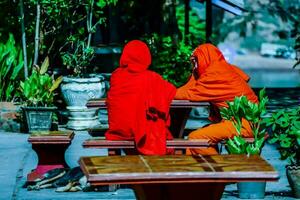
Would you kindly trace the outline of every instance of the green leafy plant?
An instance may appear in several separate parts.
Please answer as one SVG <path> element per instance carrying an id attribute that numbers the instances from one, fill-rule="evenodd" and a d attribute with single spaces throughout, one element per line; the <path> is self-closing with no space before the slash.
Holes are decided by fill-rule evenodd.
<path id="1" fill-rule="evenodd" d="M 71 8 L 71 10 L 78 11 L 83 6 L 87 12 L 84 14 L 80 13 L 80 18 L 77 13 L 75 17 L 79 18 L 76 23 L 86 21 L 86 29 L 80 26 L 75 28 L 75 30 L 70 32 L 67 37 L 64 45 L 60 49 L 60 50 L 67 46 L 70 48 L 66 51 L 61 51 L 60 54 L 63 60 L 63 64 L 67 66 L 68 69 L 73 69 L 73 75 L 76 77 L 83 77 L 86 72 L 86 68 L 92 59 L 94 55 L 94 50 L 95 49 L 91 48 L 92 34 L 96 32 L 97 26 L 106 23 L 107 16 L 105 14 L 104 9 L 110 5 L 116 5 L 118 0 L 80 0 L 72 5 L 76 4 L 81 5 L 78 7 Z M 87 39 L 86 43 L 82 41 Z M 72 20 L 72 24 L 74 24 L 74 20 Z M 85 36 L 87 32 L 87 37 Z"/>
<path id="2" fill-rule="evenodd" d="M 173 42 L 170 36 L 161 36 L 154 34 L 151 36 L 143 39 L 147 42 L 152 54 L 153 59 L 151 69 L 162 75 L 163 78 L 169 81 L 178 87 L 185 83 L 187 79 L 190 74 L 192 68 L 189 59 L 192 52 L 192 46 L 186 45 L 183 40 L 178 43 L 178 45 Z"/>
<path id="3" fill-rule="evenodd" d="M 281 159 L 288 159 L 291 165 L 300 165 L 300 107 L 294 108 L 287 110 L 280 110 L 275 113 L 273 113 L 271 117 L 265 119 L 264 122 L 267 126 L 271 128 L 273 134 L 269 142 L 278 144 L 278 148 L 281 155 Z"/>
<path id="4" fill-rule="evenodd" d="M 37 66 L 34 68 L 32 73 L 23 83 L 21 80 L 20 85 L 21 95 L 22 97 L 25 101 L 27 106 L 52 106 L 53 104 L 54 94 L 54 90 L 58 88 L 62 80 L 62 76 L 58 77 L 56 80 L 51 76 L 46 73 L 49 65 L 49 61 L 48 57 L 47 57 L 42 64 L 40 68 Z"/>
<path id="5" fill-rule="evenodd" d="M 66 67 L 67 65 L 67 69 L 72 69 L 73 71 L 73 75 L 76 77 L 83 77 L 87 67 L 90 63 L 94 56 L 94 49 L 85 45 L 85 42 L 81 41 L 77 41 L 73 52 L 62 52 L 62 57 L 63 63 Z"/>
<path id="6" fill-rule="evenodd" d="M 223 119 L 230 120 L 233 124 L 236 130 L 237 135 L 227 141 L 227 146 L 229 153 L 236 154 L 245 154 L 249 155 L 260 154 L 262 148 L 265 140 L 265 130 L 261 129 L 262 117 L 266 112 L 266 103 L 268 102 L 268 98 L 265 95 L 265 91 L 264 89 L 259 92 L 259 103 L 257 104 L 252 102 L 248 100 L 246 96 L 236 97 L 233 102 L 227 102 L 228 108 L 222 108 L 220 112 Z M 249 123 L 254 137 L 254 142 L 248 142 L 242 137 L 241 133 L 242 127 L 242 119 L 246 119 Z"/>
<path id="7" fill-rule="evenodd" d="M 21 73 L 20 73 L 23 68 L 23 61 L 22 52 L 20 48 L 16 46 L 13 34 L 9 34 L 9 37 L 6 43 L 0 43 L 0 83 L 1 81 L 0 88 L 0 101 L 10 101 L 14 99 L 14 95 L 16 91 L 17 87 L 17 83 L 16 79 L 21 76 Z"/>

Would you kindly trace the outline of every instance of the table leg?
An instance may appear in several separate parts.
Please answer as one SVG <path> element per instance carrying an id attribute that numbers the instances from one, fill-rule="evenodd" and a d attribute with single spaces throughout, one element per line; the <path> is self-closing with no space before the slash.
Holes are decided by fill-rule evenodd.
<path id="1" fill-rule="evenodd" d="M 192 108 L 171 108 L 170 111 L 171 121 L 170 130 L 174 138 L 183 138 L 184 130 L 185 126 Z"/>
<path id="2" fill-rule="evenodd" d="M 59 168 L 67 168 L 69 167 L 65 161 L 65 152 L 71 143 L 68 144 L 32 144 L 32 149 L 37 153 L 38 159 L 38 164 L 36 168 L 30 173 L 27 176 L 27 181 L 33 181 L 37 178 L 39 178 L 43 176 L 41 175 L 52 169 Z"/>
<path id="3" fill-rule="evenodd" d="M 183 200 L 181 199 L 196 200 L 202 199 L 209 200 L 217 200 L 221 199 L 225 187 L 225 183 L 175 183 L 169 184 L 147 184 L 133 185 L 133 189 L 138 200 L 153 200 L 151 199 L 160 200 Z"/>

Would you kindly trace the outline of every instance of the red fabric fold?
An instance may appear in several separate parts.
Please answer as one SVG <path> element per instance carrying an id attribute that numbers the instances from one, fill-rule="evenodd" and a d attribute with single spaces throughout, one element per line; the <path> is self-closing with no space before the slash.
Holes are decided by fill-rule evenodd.
<path id="1" fill-rule="evenodd" d="M 175 95 L 176 89 L 173 85 L 161 78 L 161 76 L 151 71 L 147 70 L 151 62 L 151 55 L 149 49 L 145 43 L 137 40 L 134 40 L 125 45 L 120 60 L 120 65 L 112 74 L 110 82 L 110 90 L 108 91 L 107 100 L 109 128 L 105 135 L 107 140 L 135 140 L 137 149 L 141 154 L 148 155 L 162 155 L 166 154 L 166 139 L 173 139 L 168 129 L 170 123 L 169 108 L 171 102 Z"/>

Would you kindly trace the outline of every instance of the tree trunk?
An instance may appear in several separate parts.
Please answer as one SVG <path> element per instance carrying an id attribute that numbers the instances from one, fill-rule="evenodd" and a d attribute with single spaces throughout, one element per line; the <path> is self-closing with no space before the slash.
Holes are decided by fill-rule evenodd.
<path id="1" fill-rule="evenodd" d="M 28 76 L 28 71 L 27 54 L 27 50 L 26 45 L 27 47 L 26 40 L 26 35 L 24 23 L 24 7 L 23 0 L 20 0 L 19 4 L 20 8 L 20 21 L 21 25 L 22 41 L 23 56 L 24 64 L 24 74 L 25 80 Z"/>
<path id="2" fill-rule="evenodd" d="M 34 66 L 37 65 L 39 53 L 39 33 L 40 17 L 40 4 L 38 0 L 37 5 L 36 9 L 37 7 L 36 19 L 35 35 L 35 41 L 34 56 L 34 60 L 33 64 Z"/>

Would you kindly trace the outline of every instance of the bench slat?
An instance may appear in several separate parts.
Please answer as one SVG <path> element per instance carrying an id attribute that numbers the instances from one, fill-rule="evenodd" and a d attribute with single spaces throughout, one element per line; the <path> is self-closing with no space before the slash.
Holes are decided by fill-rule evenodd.
<path id="1" fill-rule="evenodd" d="M 72 131 L 38 131 L 31 134 L 28 139 L 28 142 L 32 144 L 66 144 L 71 142 L 74 136 L 74 132 Z"/>
<path id="2" fill-rule="evenodd" d="M 120 149 L 131 149 L 135 148 L 135 144 L 134 141 L 125 141 L 107 140 L 103 138 L 99 139 L 89 139 L 85 141 L 84 140 L 83 147 L 86 148 L 101 148 Z M 211 145 L 208 143 L 208 139 L 191 140 L 179 139 L 176 139 L 172 140 L 167 140 L 167 147 L 170 148 L 182 149 L 191 148 L 196 148 L 207 147 Z"/>
<path id="3" fill-rule="evenodd" d="M 207 102 L 195 102 L 187 100 L 172 100 L 170 107 L 173 108 L 181 108 L 181 107 L 185 108 L 190 107 L 188 108 L 199 107 L 208 107 L 209 105 L 209 103 Z M 92 107 L 99 108 L 107 108 L 106 101 L 106 99 L 105 98 L 102 98 L 98 99 L 92 99 L 87 102 L 86 106 L 89 108 L 94 108 Z"/>

